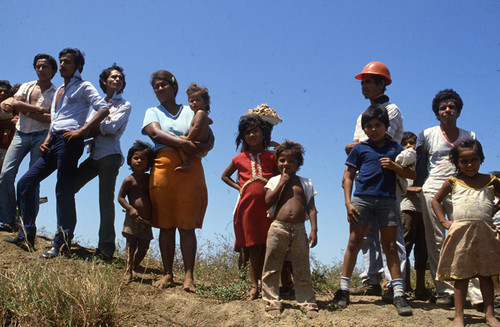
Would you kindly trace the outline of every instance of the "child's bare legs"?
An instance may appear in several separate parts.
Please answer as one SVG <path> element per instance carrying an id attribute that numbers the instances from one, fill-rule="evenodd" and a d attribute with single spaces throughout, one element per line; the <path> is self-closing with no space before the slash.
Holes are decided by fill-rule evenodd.
<path id="1" fill-rule="evenodd" d="M 160 280 L 154 283 L 154 287 L 162 288 L 173 283 L 173 263 L 175 251 L 175 228 L 170 229 L 160 229 L 159 240 L 160 254 L 161 252 L 163 266 L 165 274 Z"/>
<path id="2" fill-rule="evenodd" d="M 495 296 L 500 293 L 499 282 L 499 276 L 491 276 L 493 283 L 494 290 L 494 294 Z"/>
<path id="3" fill-rule="evenodd" d="M 350 233 L 347 248 L 344 257 L 343 265 L 342 270 L 342 277 L 351 277 L 355 264 L 356 264 L 357 256 L 362 246 L 364 237 L 367 227 L 366 225 L 362 225 L 350 223 L 349 227 L 350 229 Z"/>
<path id="4" fill-rule="evenodd" d="M 263 244 L 259 245 L 255 245 L 248 247 L 249 252 L 250 268 L 250 275 L 252 284 L 251 289 L 247 297 L 247 300 L 252 300 L 257 299 L 259 294 L 258 287 L 258 283 L 260 279 L 261 281 L 263 267 L 265 256 L 265 252 L 266 246 Z"/>
<path id="5" fill-rule="evenodd" d="M 397 252 L 396 238 L 397 232 L 397 226 L 387 226 L 383 227 L 380 227 L 380 234 L 381 242 L 383 250 L 386 255 L 387 262 L 387 266 L 393 280 L 396 279 L 402 278 L 401 273 L 400 265 L 400 261 Z"/>
<path id="6" fill-rule="evenodd" d="M 493 282 L 490 276 L 479 276 L 480 286 L 481 291 L 483 299 L 483 302 L 485 310 L 485 314 L 486 322 L 489 327 L 493 326 L 497 327 L 500 326 L 500 322 L 495 318 L 494 313 L 494 291 Z"/>
<path id="7" fill-rule="evenodd" d="M 240 250 L 239 255 L 238 266 L 239 270 L 243 269 L 247 264 L 249 260 L 249 257 L 248 248 L 242 246 Z"/>
<path id="8" fill-rule="evenodd" d="M 138 243 L 138 242 L 137 238 L 129 234 L 126 238 L 126 247 L 125 251 L 126 257 L 126 272 L 124 278 L 124 280 L 125 284 L 129 284 L 133 279 L 133 273 L 135 258 L 135 254 L 137 249 Z"/>
<path id="9" fill-rule="evenodd" d="M 173 170 L 176 171 L 180 171 L 189 169 L 191 167 L 189 159 L 182 149 L 178 148 L 177 147 L 177 151 L 182 163 Z"/>
<path id="10" fill-rule="evenodd" d="M 454 280 L 454 296 L 455 314 L 452 326 L 456 327 L 460 326 L 464 326 L 464 307 L 467 291 L 469 279 L 464 279 L 460 280 Z M 486 302 L 484 302 L 485 306 L 486 308 Z M 482 301 L 485 301 L 484 297 Z"/>
<path id="11" fill-rule="evenodd" d="M 197 245 L 196 233 L 194 229 L 189 230 L 185 230 L 179 229 L 180 237 L 180 245 L 184 263 L 185 272 L 185 276 L 183 286 L 184 290 L 188 292 L 195 292 L 194 277 L 194 268 Z"/>
<path id="12" fill-rule="evenodd" d="M 424 292 L 426 291 L 425 282 L 425 269 L 417 269 L 416 272 L 416 285 L 415 290 L 420 292 Z"/>
<path id="13" fill-rule="evenodd" d="M 150 240 L 140 239 L 139 238 L 137 245 L 137 252 L 135 253 L 134 264 L 134 269 L 139 266 L 142 261 L 144 258 L 149 248 L 150 242 Z"/>

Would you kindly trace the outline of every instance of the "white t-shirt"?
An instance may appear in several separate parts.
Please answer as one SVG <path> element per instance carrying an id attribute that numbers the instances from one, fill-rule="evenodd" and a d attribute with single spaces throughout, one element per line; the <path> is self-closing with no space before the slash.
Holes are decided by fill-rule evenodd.
<path id="1" fill-rule="evenodd" d="M 470 138 L 475 139 L 476 137 L 474 132 L 467 131 L 459 128 L 459 135 L 456 141 L 452 143 L 449 142 L 443 134 L 439 125 L 424 130 L 419 133 L 417 140 L 417 149 L 423 146 L 423 153 L 428 155 L 428 160 L 427 169 L 429 173 L 427 178 L 423 186 L 423 192 L 436 193 L 447 179 L 452 176 L 456 175 L 456 167 L 449 160 L 449 153 L 453 146 L 461 141 L 461 140 Z"/>
<path id="2" fill-rule="evenodd" d="M 403 128 L 403 117 L 398 107 L 395 104 L 388 102 L 388 101 L 382 104 L 386 109 L 388 113 L 389 119 L 389 127 L 386 134 L 388 134 L 395 142 L 400 143 L 402 139 L 404 131 Z M 368 138 L 363 129 L 361 123 L 362 114 L 360 114 L 357 120 L 354 136 L 353 140 L 359 140 L 359 142 L 366 141 Z"/>
<path id="3" fill-rule="evenodd" d="M 310 201 L 317 193 L 313 187 L 311 179 L 305 178 L 300 176 L 296 176 L 300 179 L 302 187 L 303 188 L 306 200 L 306 208 Z M 278 175 L 271 178 L 264 187 L 266 189 L 274 190 L 278 184 L 281 177 L 281 175 Z M 274 218 L 277 205 L 276 202 L 267 212 L 267 216 L 270 218 Z M 306 211 L 305 216 L 305 220 L 310 219 Z"/>

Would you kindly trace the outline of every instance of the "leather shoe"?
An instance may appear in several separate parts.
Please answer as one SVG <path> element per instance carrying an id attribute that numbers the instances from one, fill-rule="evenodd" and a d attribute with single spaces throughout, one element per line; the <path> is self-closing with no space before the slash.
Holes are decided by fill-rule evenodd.
<path id="1" fill-rule="evenodd" d="M 14 238 L 5 238 L 4 240 L 5 242 L 13 244 L 24 249 L 28 251 L 32 251 L 34 248 L 34 240 L 31 241 L 23 238 L 16 237 Z"/>
<path id="2" fill-rule="evenodd" d="M 56 257 L 59 256 L 59 252 L 60 252 L 58 248 L 52 247 L 52 248 L 42 254 L 42 257 L 46 259 L 51 259 Z"/>

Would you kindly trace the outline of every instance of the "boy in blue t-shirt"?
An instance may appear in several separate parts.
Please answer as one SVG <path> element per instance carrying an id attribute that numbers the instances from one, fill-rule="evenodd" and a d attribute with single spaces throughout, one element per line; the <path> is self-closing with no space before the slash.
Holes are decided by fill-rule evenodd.
<path id="1" fill-rule="evenodd" d="M 344 174 L 343 183 L 345 202 L 350 230 L 349 239 L 344 259 L 340 284 L 340 288 L 335 294 L 333 302 L 344 309 L 349 303 L 349 282 L 357 259 L 357 255 L 361 248 L 366 230 L 371 220 L 375 219 L 379 227 L 382 246 L 387 258 L 387 265 L 391 275 L 394 294 L 393 302 L 399 315 L 406 316 L 412 315 L 412 311 L 404 296 L 403 283 L 400 267 L 400 263 L 396 248 L 396 241 L 398 210 L 395 193 L 396 187 L 396 174 L 406 178 L 415 178 L 415 170 L 411 167 L 403 167 L 394 162 L 398 154 L 403 150 L 402 146 L 386 137 L 389 121 L 387 110 L 379 104 L 373 104 L 362 114 L 361 125 L 369 139 L 354 146 L 346 161 L 347 169 Z M 352 185 L 357 172 L 355 191 L 351 202 Z"/>

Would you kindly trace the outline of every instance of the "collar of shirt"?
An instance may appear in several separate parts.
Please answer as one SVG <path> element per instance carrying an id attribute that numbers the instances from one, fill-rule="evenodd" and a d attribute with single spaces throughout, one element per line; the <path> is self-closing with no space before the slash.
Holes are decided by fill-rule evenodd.
<path id="1" fill-rule="evenodd" d="M 380 104 L 383 104 L 389 101 L 389 97 L 388 96 L 384 94 L 385 95 L 382 95 L 373 100 L 373 102 Z"/>

